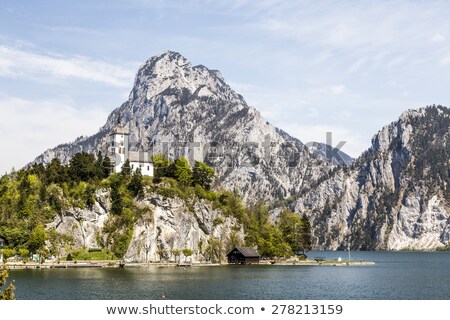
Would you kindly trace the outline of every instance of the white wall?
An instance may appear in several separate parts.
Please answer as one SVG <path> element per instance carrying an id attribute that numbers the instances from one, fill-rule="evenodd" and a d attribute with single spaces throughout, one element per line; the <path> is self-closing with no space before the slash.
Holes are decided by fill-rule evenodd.
<path id="1" fill-rule="evenodd" d="M 154 173 L 154 169 L 152 164 L 148 163 L 130 162 L 130 166 L 131 166 L 133 172 L 138 168 L 142 169 L 141 170 L 142 175 L 150 176 L 153 177 Z"/>

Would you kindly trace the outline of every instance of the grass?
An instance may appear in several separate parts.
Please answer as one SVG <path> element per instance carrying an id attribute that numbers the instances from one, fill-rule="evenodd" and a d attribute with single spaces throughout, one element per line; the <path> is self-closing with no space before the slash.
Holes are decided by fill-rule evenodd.
<path id="1" fill-rule="evenodd" d="M 117 260 L 117 259 L 114 255 L 114 254 L 105 249 L 100 251 L 90 252 L 86 249 L 84 250 L 74 250 L 71 254 L 73 262 L 74 261 L 98 260 Z"/>

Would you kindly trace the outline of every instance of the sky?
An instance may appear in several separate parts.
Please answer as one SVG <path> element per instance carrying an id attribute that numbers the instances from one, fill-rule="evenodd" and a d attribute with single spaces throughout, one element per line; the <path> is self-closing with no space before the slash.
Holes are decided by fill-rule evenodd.
<path id="1" fill-rule="evenodd" d="M 195 65 L 200 64 L 220 70 L 226 81 L 270 122 L 306 143 L 313 141 L 325 142 L 326 132 L 333 132 L 334 145 L 346 140 L 343 150 L 355 158 L 370 146 L 372 137 L 384 126 L 397 119 L 404 110 L 435 104 L 450 105 L 450 2 L 429 0 L 355 1 L 207 0 L 122 0 L 70 1 L 50 0 L 32 1 L 0 0 L 0 173 L 24 166 L 45 150 L 83 135 L 93 135 L 106 121 L 107 115 L 127 99 L 137 68 L 149 58 L 169 50 L 179 52 Z"/>

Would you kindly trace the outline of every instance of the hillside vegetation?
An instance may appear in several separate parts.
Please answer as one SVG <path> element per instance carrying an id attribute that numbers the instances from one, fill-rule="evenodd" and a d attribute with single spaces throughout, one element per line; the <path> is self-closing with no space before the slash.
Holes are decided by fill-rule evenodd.
<path id="1" fill-rule="evenodd" d="M 53 256 L 59 257 L 63 247 L 65 252 L 71 252 L 70 258 L 91 259 L 98 257 L 120 258 L 124 256 L 130 244 L 136 221 L 144 214 L 146 209 L 136 205 L 137 201 L 154 192 L 168 199 L 180 198 L 192 206 L 197 201 L 206 201 L 215 209 L 219 209 L 224 215 L 236 218 L 243 227 L 246 235 L 244 245 L 257 247 L 263 257 L 281 257 L 291 255 L 295 252 L 309 250 L 311 241 L 308 221 L 305 216 L 301 217 L 286 210 L 282 212 L 280 222 L 276 227 L 270 222 L 268 207 L 260 201 L 246 207 L 238 194 L 219 188 L 211 189 L 215 178 L 214 170 L 202 162 L 196 162 L 192 168 L 185 158 L 170 161 L 159 155 L 154 157 L 155 174 L 153 178 L 142 176 L 139 170 L 133 173 L 128 163 L 124 164 L 121 174 L 110 174 L 110 159 L 99 154 L 77 153 L 70 161 L 68 165 L 63 165 L 55 158 L 46 166 L 39 164 L 0 177 L 0 236 L 6 243 L 6 247 L 1 251 L 6 258 L 19 254 L 26 261 L 32 253 L 38 253 L 45 257 Z M 86 250 L 73 250 L 73 236 L 69 233 L 58 233 L 55 229 L 46 227 L 54 218 L 70 208 L 91 208 L 95 201 L 95 192 L 100 189 L 108 189 L 111 200 L 111 213 L 102 231 L 107 241 L 99 241 L 100 250 L 95 254 Z"/>

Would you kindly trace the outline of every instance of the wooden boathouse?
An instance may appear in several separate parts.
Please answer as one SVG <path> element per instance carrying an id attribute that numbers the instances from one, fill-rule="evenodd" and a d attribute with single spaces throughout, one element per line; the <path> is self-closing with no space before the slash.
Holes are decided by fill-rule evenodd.
<path id="1" fill-rule="evenodd" d="M 246 265 L 255 264 L 259 264 L 260 260 L 260 255 L 256 249 L 247 247 L 236 247 L 227 255 L 228 259 L 228 263 L 233 264 L 241 264 Z"/>

